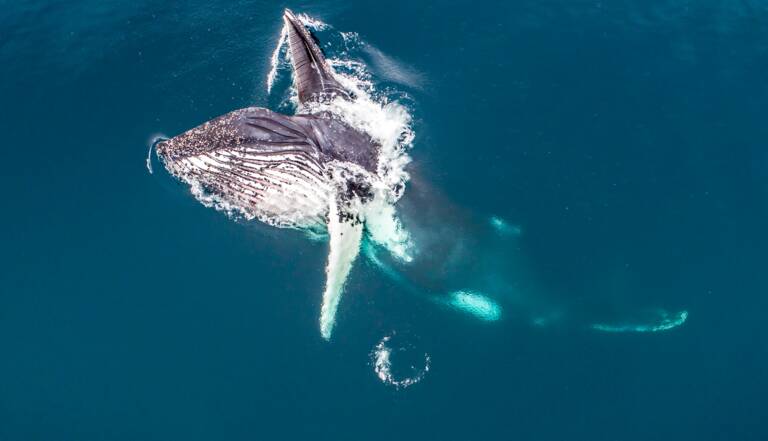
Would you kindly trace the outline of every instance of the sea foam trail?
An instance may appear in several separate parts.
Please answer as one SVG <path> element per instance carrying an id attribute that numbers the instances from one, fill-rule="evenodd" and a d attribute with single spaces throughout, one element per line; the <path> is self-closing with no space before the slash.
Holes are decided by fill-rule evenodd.
<path id="1" fill-rule="evenodd" d="M 669 313 L 665 310 L 658 310 L 654 319 L 645 323 L 638 322 L 634 323 L 614 324 L 594 324 L 590 326 L 592 329 L 605 332 L 619 333 L 628 332 L 638 332 L 643 333 L 665 331 L 675 328 L 683 324 L 688 319 L 688 312 L 685 310 L 672 314 Z"/>
<path id="2" fill-rule="evenodd" d="M 152 165 L 152 153 L 158 143 L 164 140 L 168 139 L 168 137 L 162 134 L 155 134 L 150 137 L 148 144 L 148 149 L 145 164 L 149 174 L 153 174 L 154 171 Z"/>
<path id="3" fill-rule="evenodd" d="M 151 161 L 151 156 L 155 143 L 153 142 L 149 145 L 148 149 L 145 164 L 149 174 L 153 174 L 152 162 Z"/>
<path id="4" fill-rule="evenodd" d="M 271 68 L 267 76 L 267 93 L 270 93 L 275 80 L 280 59 L 280 53 L 286 42 L 288 29 L 286 24 L 283 24 L 278 41 L 274 50 L 271 56 L 270 61 Z"/>

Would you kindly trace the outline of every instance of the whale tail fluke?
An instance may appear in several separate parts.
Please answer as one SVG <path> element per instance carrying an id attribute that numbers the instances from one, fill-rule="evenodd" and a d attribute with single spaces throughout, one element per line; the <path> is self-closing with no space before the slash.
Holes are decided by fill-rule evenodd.
<path id="1" fill-rule="evenodd" d="M 298 97 L 301 104 L 329 100 L 339 96 L 349 98 L 350 94 L 335 78 L 332 70 L 328 64 L 323 53 L 310 32 L 294 14 L 291 10 L 285 9 L 283 17 L 288 30 L 287 36 L 294 75 L 294 81 L 298 91 Z"/>

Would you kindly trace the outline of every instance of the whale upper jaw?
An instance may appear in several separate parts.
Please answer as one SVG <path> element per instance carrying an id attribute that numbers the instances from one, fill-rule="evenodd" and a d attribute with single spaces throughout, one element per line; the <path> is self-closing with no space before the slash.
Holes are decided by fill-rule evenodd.
<path id="1" fill-rule="evenodd" d="M 315 38 L 290 9 L 285 9 L 283 16 L 284 23 L 287 29 L 287 36 L 294 76 L 294 83 L 297 89 L 299 101 L 302 105 L 311 102 L 324 102 L 340 97 L 347 99 L 351 98 L 352 94 L 338 82 Z"/>

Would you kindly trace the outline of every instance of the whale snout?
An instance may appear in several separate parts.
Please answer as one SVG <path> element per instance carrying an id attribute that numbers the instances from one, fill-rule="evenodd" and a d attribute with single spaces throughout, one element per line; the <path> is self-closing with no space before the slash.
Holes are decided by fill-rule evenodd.
<path id="1" fill-rule="evenodd" d="M 158 156 L 164 162 L 168 161 L 169 151 L 169 140 L 163 140 L 155 144 L 155 151 Z"/>

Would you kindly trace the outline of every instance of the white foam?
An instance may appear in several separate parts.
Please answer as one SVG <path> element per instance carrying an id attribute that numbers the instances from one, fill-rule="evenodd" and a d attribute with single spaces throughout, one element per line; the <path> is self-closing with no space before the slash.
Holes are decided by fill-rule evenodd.
<path id="1" fill-rule="evenodd" d="M 291 85 L 288 102 L 302 113 L 329 111 L 351 126 L 368 134 L 381 146 L 376 175 L 371 175 L 370 184 L 374 190 L 374 200 L 361 208 L 360 217 L 365 220 L 367 232 L 374 243 L 387 248 L 397 259 L 410 262 L 413 245 L 410 238 L 397 217 L 394 205 L 401 196 L 409 177 L 406 168 L 411 159 L 407 152 L 412 146 L 414 135 L 411 125 L 412 117 L 407 107 L 384 96 L 376 88 L 366 65 L 348 58 L 347 49 L 363 47 L 359 36 L 352 32 L 341 32 L 344 48 L 335 48 L 345 55 L 345 59 L 327 58 L 336 79 L 356 96 L 354 100 L 339 98 L 331 102 L 313 103 L 299 109 L 298 96 L 295 86 Z M 330 30 L 331 26 L 304 14 L 298 16 L 302 23 L 314 30 Z M 282 52 L 276 49 L 276 66 L 280 64 L 280 57 L 290 58 L 289 51 Z"/>
<path id="2" fill-rule="evenodd" d="M 381 149 L 377 173 L 379 177 L 388 188 L 400 188 L 410 179 L 404 168 L 411 160 L 407 153 L 413 142 L 415 136 L 411 126 L 412 118 L 408 109 L 400 103 L 391 101 L 377 90 L 366 64 L 350 59 L 345 52 L 345 59 L 329 57 L 327 61 L 337 80 L 355 95 L 355 99 L 351 101 L 339 98 L 329 103 L 312 103 L 300 111 L 308 113 L 323 111 L 329 111 L 340 117 L 349 125 L 367 133 L 381 145 Z M 332 29 L 326 23 L 305 14 L 298 14 L 298 18 L 306 26 L 314 30 L 325 30 Z M 357 47 L 368 46 L 362 43 L 355 32 L 339 32 L 346 48 L 336 48 L 343 52 L 351 46 Z M 280 57 L 290 58 L 290 51 L 280 51 L 276 49 L 272 56 L 276 58 L 274 65 L 279 65 Z M 298 107 L 297 92 L 294 85 L 291 85 L 289 101 Z M 395 200 L 401 196 L 399 192 L 393 195 Z"/>
<path id="3" fill-rule="evenodd" d="M 406 152 L 411 148 L 415 135 L 411 127 L 411 116 L 409 110 L 399 102 L 391 102 L 386 98 L 379 97 L 373 81 L 364 64 L 357 61 L 332 59 L 328 62 L 334 70 L 335 77 L 344 87 L 352 92 L 356 98 L 352 101 L 340 98 L 328 103 L 314 103 L 309 106 L 309 111 L 328 111 L 338 116 L 349 125 L 370 135 L 380 146 L 377 175 L 385 189 L 402 188 L 410 178 L 405 169 L 412 159 Z M 393 202 L 400 198 L 400 193 L 389 195 Z"/>
<path id="4" fill-rule="evenodd" d="M 405 261 L 410 261 L 413 245 L 408 234 L 403 228 L 396 216 L 394 205 L 400 197 L 409 177 L 405 167 L 411 160 L 406 151 L 412 144 L 414 135 L 410 126 L 411 118 L 407 109 L 399 103 L 376 100 L 366 87 L 372 87 L 365 77 L 360 78 L 336 74 L 339 81 L 356 95 L 356 100 L 350 101 L 339 98 L 329 103 L 315 104 L 313 111 L 329 111 L 339 116 L 349 125 L 368 134 L 381 145 L 376 175 L 371 182 L 375 196 L 373 201 L 366 205 L 363 215 L 368 233 L 373 241 L 385 247 L 396 257 Z"/>
<path id="5" fill-rule="evenodd" d="M 431 360 L 429 354 L 424 353 L 424 364 L 420 369 L 412 365 L 410 367 L 411 375 L 399 379 L 393 372 L 393 354 L 406 351 L 414 348 L 400 347 L 394 350 L 391 346 L 392 335 L 387 335 L 377 344 L 371 354 L 374 370 L 378 378 L 387 385 L 392 386 L 398 389 L 406 388 L 420 382 L 428 373 L 431 366 Z"/>
<path id="6" fill-rule="evenodd" d="M 396 210 L 394 206 L 386 200 L 386 197 L 377 193 L 373 200 L 367 204 L 362 209 L 362 213 L 370 239 L 377 244 L 389 250 L 392 255 L 398 259 L 405 262 L 411 262 L 413 259 L 413 250 L 414 246 L 409 233 L 405 230 L 396 214 Z"/>
<path id="7" fill-rule="evenodd" d="M 285 22 L 282 28 L 275 48 L 271 56 L 270 60 L 270 64 L 271 68 L 267 76 L 267 93 L 270 93 L 275 80 L 277 75 L 277 72 L 280 61 L 280 54 L 283 47 L 284 47 L 287 40 L 288 29 Z"/>
<path id="8" fill-rule="evenodd" d="M 361 43 L 361 40 L 357 32 L 349 31 L 351 32 L 341 32 L 339 33 L 342 38 L 345 45 L 345 49 L 349 49 L 358 47 Z"/>
<path id="9" fill-rule="evenodd" d="M 407 152 L 412 145 L 415 136 L 411 126 L 411 116 L 407 108 L 398 102 L 389 102 L 385 99 L 376 99 L 372 92 L 367 91 L 366 87 L 374 88 L 366 78 L 359 79 L 350 75 L 335 74 L 340 83 L 355 94 L 356 99 L 351 101 L 342 98 L 338 98 L 329 103 L 315 103 L 309 106 L 309 111 L 329 111 L 339 116 L 349 125 L 368 134 L 381 145 L 377 170 L 378 177 L 388 189 L 402 188 L 410 177 L 404 168 L 410 163 L 411 159 Z M 393 202 L 399 199 L 400 194 L 392 193 Z"/>
<path id="10" fill-rule="evenodd" d="M 148 141 L 148 148 L 145 165 L 147 169 L 150 174 L 153 174 L 152 161 L 151 155 L 157 143 L 165 139 L 169 139 L 165 135 L 161 134 L 153 134 Z"/>
<path id="11" fill-rule="evenodd" d="M 224 213 L 229 217 L 233 219 L 244 218 L 249 221 L 257 216 L 248 211 L 242 206 L 238 204 L 234 204 L 214 193 L 207 192 L 199 181 L 191 179 L 184 179 L 185 182 L 190 185 L 191 194 L 204 206 L 208 208 L 213 208 Z"/>
<path id="12" fill-rule="evenodd" d="M 151 155 L 153 150 L 154 144 L 154 142 L 149 145 L 149 147 L 147 152 L 146 161 L 146 167 L 149 173 L 149 174 L 153 174 L 152 162 L 151 161 Z"/>
<path id="13" fill-rule="evenodd" d="M 686 322 L 689 313 L 685 310 L 672 314 L 662 309 L 660 309 L 655 312 L 655 317 L 647 322 L 641 322 L 618 324 L 594 324 L 590 326 L 594 330 L 617 333 L 624 332 L 638 332 L 643 333 L 665 331 L 675 328 Z"/>
<path id="14" fill-rule="evenodd" d="M 312 30 L 319 31 L 325 30 L 329 28 L 329 25 L 325 23 L 318 19 L 312 17 L 304 13 L 301 13 L 296 16 L 299 21 L 308 28 Z"/>

